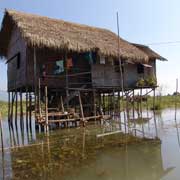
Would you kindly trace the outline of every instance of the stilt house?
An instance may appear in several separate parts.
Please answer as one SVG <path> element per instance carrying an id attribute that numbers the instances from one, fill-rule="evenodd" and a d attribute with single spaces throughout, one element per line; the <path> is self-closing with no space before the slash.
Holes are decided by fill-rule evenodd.
<path id="1" fill-rule="evenodd" d="M 97 93 L 106 92 L 121 91 L 123 86 L 125 91 L 131 89 L 135 89 L 141 87 L 152 88 L 156 87 L 156 60 L 166 60 L 148 47 L 141 45 L 130 43 L 119 37 L 114 33 L 105 29 L 92 27 L 36 15 L 28 14 L 11 10 L 6 10 L 3 20 L 0 33 L 0 56 L 5 57 L 8 68 L 8 92 L 34 92 L 37 97 L 41 99 L 46 85 L 48 89 L 49 105 L 54 98 L 60 95 L 64 97 L 64 102 L 68 105 L 75 95 L 73 95 L 74 90 L 87 91 L 85 94 L 91 90 Z M 82 101 L 90 101 L 88 97 L 93 96 L 86 96 Z"/>

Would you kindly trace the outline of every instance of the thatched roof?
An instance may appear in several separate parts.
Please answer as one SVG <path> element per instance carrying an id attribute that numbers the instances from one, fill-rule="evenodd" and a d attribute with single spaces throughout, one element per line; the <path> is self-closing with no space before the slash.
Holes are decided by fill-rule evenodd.
<path id="1" fill-rule="evenodd" d="M 98 50 L 102 55 L 109 56 L 118 57 L 118 36 L 114 33 L 108 30 L 94 27 L 67 22 L 60 20 L 53 19 L 46 17 L 19 12 L 12 10 L 6 10 L 5 13 L 0 33 L 0 56 L 7 57 L 7 51 L 8 45 L 10 40 L 13 27 L 16 26 L 19 30 L 23 39 L 25 40 L 28 46 L 34 46 L 40 48 L 49 48 L 55 50 L 60 50 L 65 49 L 70 51 L 81 52 L 94 51 Z M 120 50 L 120 57 L 126 59 L 130 59 L 137 62 L 140 61 L 148 61 L 148 56 L 137 48 L 121 38 L 119 38 Z"/>
<path id="2" fill-rule="evenodd" d="M 167 59 L 161 56 L 154 51 L 149 47 L 144 45 L 138 44 L 136 44 L 132 43 L 132 45 L 136 46 L 139 50 L 143 51 L 149 58 L 150 59 L 157 59 L 163 61 L 167 61 Z"/>

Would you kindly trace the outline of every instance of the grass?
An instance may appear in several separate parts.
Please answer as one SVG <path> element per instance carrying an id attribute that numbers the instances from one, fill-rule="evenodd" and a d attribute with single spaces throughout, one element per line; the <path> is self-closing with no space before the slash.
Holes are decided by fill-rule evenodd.
<path id="1" fill-rule="evenodd" d="M 8 115 L 8 102 L 2 101 L 0 101 L 0 111 L 3 117 L 9 116 Z M 20 104 L 18 101 L 18 110 L 17 108 L 19 114 L 20 110 Z M 23 101 L 23 108 L 25 111 L 25 104 Z M 15 111 L 15 105 L 14 107 L 14 113 Z"/>

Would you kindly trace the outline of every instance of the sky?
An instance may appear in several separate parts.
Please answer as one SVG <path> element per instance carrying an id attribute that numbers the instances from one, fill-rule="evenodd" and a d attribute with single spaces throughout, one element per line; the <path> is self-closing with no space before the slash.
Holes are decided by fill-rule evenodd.
<path id="1" fill-rule="evenodd" d="M 5 8 L 17 10 L 46 16 L 58 19 L 99 27 L 105 28 L 117 33 L 116 16 L 116 12 L 119 12 L 120 36 L 125 39 L 131 42 L 149 45 L 154 50 L 169 60 L 166 62 L 157 61 L 157 70 L 158 84 L 163 87 L 163 93 L 165 94 L 175 92 L 176 77 L 180 79 L 180 71 L 179 73 L 180 65 L 180 43 L 158 44 L 153 43 L 166 42 L 175 42 L 180 41 L 180 25 L 179 21 L 180 17 L 180 13 L 179 9 L 180 5 L 180 0 L 37 0 L 0 0 L 0 22 L 2 22 Z M 4 63 L 0 62 L 0 90 L 7 90 L 7 68 Z"/>

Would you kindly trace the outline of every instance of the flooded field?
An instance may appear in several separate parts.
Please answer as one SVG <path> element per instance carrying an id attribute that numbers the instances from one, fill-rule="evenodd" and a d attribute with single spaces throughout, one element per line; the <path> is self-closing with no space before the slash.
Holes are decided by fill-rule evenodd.
<path id="1" fill-rule="evenodd" d="M 0 150 L 0 179 L 30 179 L 39 180 L 49 179 L 80 180 L 120 180 L 118 179 L 127 180 L 179 180 L 180 170 L 180 143 L 179 139 L 180 117 L 180 110 L 177 111 L 177 120 L 175 120 L 175 113 L 173 109 L 166 109 L 157 113 L 156 117 L 158 132 L 158 136 L 161 140 L 161 143 L 157 143 L 152 141 L 146 142 L 148 141 L 142 142 L 137 138 L 130 136 L 126 136 L 121 133 L 114 134 L 109 136 L 97 137 L 100 134 L 107 132 L 117 131 L 117 123 L 106 126 L 92 124 L 84 128 L 78 128 L 60 129 L 49 132 L 49 135 L 43 133 L 36 132 L 34 128 L 34 124 L 32 124 L 32 129 L 27 131 L 26 127 L 22 133 L 19 128 L 9 132 L 8 124 L 5 118 L 3 122 L 4 132 L 4 136 L 3 140 L 5 149 L 3 154 Z M 144 129 L 150 134 L 155 134 L 154 123 L 154 117 L 150 121 L 145 122 Z M 149 116 L 152 117 L 154 113 L 150 113 Z M 130 144 L 126 144 L 127 140 Z M 139 128 L 142 126 L 138 124 Z"/>

